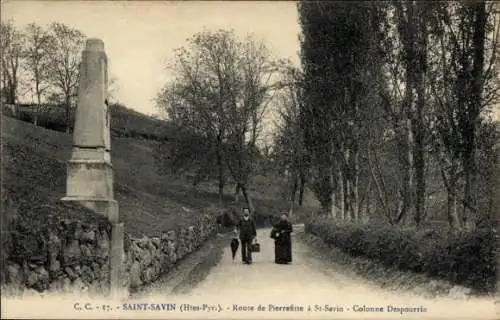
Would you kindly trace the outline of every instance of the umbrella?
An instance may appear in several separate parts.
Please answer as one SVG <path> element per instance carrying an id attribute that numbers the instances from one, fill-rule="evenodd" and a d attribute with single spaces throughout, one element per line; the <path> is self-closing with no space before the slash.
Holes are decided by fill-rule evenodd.
<path id="1" fill-rule="evenodd" d="M 232 256 L 233 261 L 234 259 L 239 246 L 239 242 L 238 239 L 232 239 L 231 244 Z"/>

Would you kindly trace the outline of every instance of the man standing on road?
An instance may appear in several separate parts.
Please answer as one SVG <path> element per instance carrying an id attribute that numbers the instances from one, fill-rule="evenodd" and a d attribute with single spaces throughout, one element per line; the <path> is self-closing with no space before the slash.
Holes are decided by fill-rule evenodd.
<path id="1" fill-rule="evenodd" d="M 256 228 L 255 221 L 250 217 L 250 213 L 248 208 L 243 208 L 243 219 L 240 220 L 239 225 L 241 248 L 242 255 L 242 259 L 243 263 L 248 264 L 252 264 L 252 256 L 251 245 L 253 240 L 256 236 Z"/>

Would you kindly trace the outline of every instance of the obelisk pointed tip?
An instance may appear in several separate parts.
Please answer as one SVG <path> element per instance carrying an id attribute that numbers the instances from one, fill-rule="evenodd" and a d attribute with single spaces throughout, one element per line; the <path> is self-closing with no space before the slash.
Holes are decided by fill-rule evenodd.
<path id="1" fill-rule="evenodd" d="M 86 46 L 85 50 L 87 51 L 100 52 L 104 52 L 104 43 L 101 39 L 95 38 L 91 38 L 86 40 Z"/>

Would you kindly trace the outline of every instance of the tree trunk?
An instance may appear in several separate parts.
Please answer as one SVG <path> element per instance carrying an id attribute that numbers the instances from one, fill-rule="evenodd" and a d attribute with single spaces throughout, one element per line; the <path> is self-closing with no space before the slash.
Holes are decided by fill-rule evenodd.
<path id="1" fill-rule="evenodd" d="M 225 185 L 223 169 L 222 160 L 222 158 L 219 153 L 217 157 L 218 175 L 218 181 L 219 179 L 218 186 L 219 210 L 221 214 L 222 213 L 224 209 L 224 198 L 223 200 L 224 194 L 224 185 Z"/>
<path id="2" fill-rule="evenodd" d="M 396 1 L 396 14 L 399 34 L 402 41 L 402 54 L 403 64 L 405 71 L 405 89 L 403 105 L 404 111 L 403 113 L 405 130 L 400 133 L 405 132 L 404 141 L 400 141 L 400 151 L 405 153 L 401 159 L 403 173 L 402 176 L 403 180 L 400 192 L 403 201 L 401 209 L 395 222 L 398 224 L 405 219 L 412 206 L 413 200 L 413 170 L 414 166 L 413 159 L 414 142 L 413 131 L 413 119 L 415 114 L 414 105 L 414 78 L 416 74 L 415 64 L 416 64 L 416 31 L 414 8 L 414 2 L 402 2 Z M 405 11 L 402 5 L 407 6 Z"/>
<path id="3" fill-rule="evenodd" d="M 35 88 L 37 99 L 37 106 L 35 114 L 34 123 L 35 126 L 39 125 L 38 124 L 38 119 L 40 115 L 41 111 L 41 97 L 40 82 L 40 78 L 37 66 L 35 69 Z"/>
<path id="4" fill-rule="evenodd" d="M 359 199 L 358 204 L 358 220 L 362 220 L 363 218 L 367 216 L 369 209 L 369 204 L 371 200 L 370 195 L 372 185 L 373 177 L 370 175 L 368 182 L 368 183 L 361 198 Z"/>
<path id="5" fill-rule="evenodd" d="M 457 189 L 458 177 L 457 173 L 458 169 L 458 165 L 456 159 L 452 159 L 452 163 L 450 168 L 448 178 L 447 176 L 444 167 L 441 171 L 442 178 L 444 182 L 447 192 L 447 216 L 449 224 L 452 229 L 460 230 L 462 228 L 460 218 L 458 213 L 457 200 Z"/>
<path id="6" fill-rule="evenodd" d="M 223 180 L 219 180 L 218 187 L 218 194 L 219 206 L 220 212 L 222 212 L 224 207 L 224 198 L 223 200 L 224 194 L 224 182 Z"/>
<path id="7" fill-rule="evenodd" d="M 289 215 L 290 219 L 293 216 L 297 190 L 298 189 L 299 179 L 295 173 L 294 175 L 292 187 L 290 198 L 290 202 Z"/>
<path id="8" fill-rule="evenodd" d="M 360 135 L 359 128 L 357 124 L 360 122 L 359 107 L 359 101 L 354 101 L 354 124 L 352 127 L 352 131 L 353 141 L 351 147 L 351 156 L 350 158 L 351 164 L 349 167 L 350 173 L 350 177 L 352 181 L 352 195 L 351 199 L 352 215 L 352 219 L 355 221 L 359 221 L 360 208 L 359 189 L 359 151 Z M 357 98 L 352 98 L 354 100 Z M 351 91 L 355 92 L 354 90 Z"/>
<path id="9" fill-rule="evenodd" d="M 36 127 L 38 124 L 38 119 L 41 112 L 41 94 L 39 88 L 39 84 L 37 81 L 36 85 L 37 103 L 37 107 L 35 115 L 34 124 Z"/>
<path id="10" fill-rule="evenodd" d="M 17 56 L 15 59 L 15 62 L 11 63 L 12 67 L 12 83 L 10 88 L 11 90 L 11 102 L 14 106 L 16 104 L 17 100 L 18 79 L 17 77 L 18 65 L 19 58 Z"/>
<path id="11" fill-rule="evenodd" d="M 387 200 L 386 194 L 382 188 L 382 182 L 381 184 L 377 178 L 377 176 L 375 170 L 375 166 L 372 161 L 372 157 L 371 155 L 372 153 L 370 149 L 372 147 L 368 146 L 368 162 L 370 170 L 371 175 L 373 180 L 374 181 L 379 201 L 382 206 L 384 212 L 386 217 L 387 217 L 388 221 L 391 225 L 393 224 L 393 220 L 392 213 Z M 381 176 L 381 179 L 383 179 L 383 176 Z M 375 204 L 376 206 L 376 201 Z"/>
<path id="12" fill-rule="evenodd" d="M 352 194 L 352 183 L 351 160 L 350 154 L 351 150 L 346 146 L 344 153 L 345 164 L 344 167 L 345 192 L 345 217 L 344 217 L 347 221 L 351 221 L 353 218 Z"/>
<path id="13" fill-rule="evenodd" d="M 418 32 L 417 55 L 416 53 L 417 62 L 414 67 L 416 72 L 417 79 L 416 84 L 417 97 L 415 129 L 415 165 L 416 187 L 416 196 L 414 221 L 417 227 L 419 227 L 425 214 L 426 200 L 425 162 L 425 136 L 424 111 L 426 100 L 426 89 L 425 78 L 427 67 L 427 23 L 424 19 L 424 13 L 421 4 L 417 3 L 420 13 L 417 18 L 418 24 L 417 28 Z"/>
<path id="14" fill-rule="evenodd" d="M 336 205 L 335 193 L 334 184 L 335 186 L 334 168 L 331 168 L 329 173 L 330 191 L 330 208 L 329 212 L 330 216 L 334 219 L 337 218 Z"/>
<path id="15" fill-rule="evenodd" d="M 303 205 L 303 201 L 305 188 L 305 176 L 301 169 L 300 176 L 299 193 L 298 205 L 301 206 Z"/>
<path id="16" fill-rule="evenodd" d="M 345 203 L 344 198 L 345 200 L 344 191 L 344 180 L 343 173 L 341 169 L 342 168 L 337 168 L 337 187 L 339 195 L 338 194 L 339 214 L 339 218 L 343 220 L 345 219 Z"/>
<path id="17" fill-rule="evenodd" d="M 371 196 L 369 192 L 366 196 L 366 200 L 365 207 L 363 214 L 362 219 L 364 222 L 368 222 L 370 218 L 371 213 L 370 212 Z"/>
<path id="18" fill-rule="evenodd" d="M 413 169 L 414 168 L 413 161 L 413 142 L 412 123 L 411 119 L 407 119 L 406 151 L 405 164 L 403 169 L 404 173 L 402 193 L 403 195 L 402 199 L 403 201 L 401 209 L 399 215 L 396 220 L 396 223 L 399 223 L 405 220 L 412 205 L 413 199 L 413 176 L 414 178 Z"/>
<path id="19" fill-rule="evenodd" d="M 473 158 L 475 154 L 474 150 L 470 149 L 465 156 L 466 157 L 464 165 L 465 176 L 464 197 L 464 206 L 462 212 L 461 222 L 462 226 L 468 230 L 470 230 L 472 226 L 472 221 L 470 220 L 474 218 L 475 211 L 476 197 L 473 190 L 474 190 L 473 186 L 475 185 L 475 164 Z"/>
<path id="20" fill-rule="evenodd" d="M 70 98 L 69 94 L 66 94 L 65 105 L 65 113 L 66 129 L 66 133 L 70 133 L 71 131 L 71 125 L 70 108 L 71 108 L 70 103 Z"/>
<path id="21" fill-rule="evenodd" d="M 7 91 L 8 91 L 7 100 L 7 104 L 15 105 L 16 103 L 16 91 L 17 91 L 15 83 L 11 83 Z"/>
<path id="22" fill-rule="evenodd" d="M 345 199 L 345 207 L 346 209 L 345 214 L 345 218 L 347 221 L 351 221 L 353 217 L 352 214 L 353 214 L 352 210 L 351 193 L 351 182 L 349 178 L 346 178 L 345 181 L 346 186 Z"/>
<path id="23" fill-rule="evenodd" d="M 448 220 L 452 229 L 460 229 L 460 220 L 458 216 L 456 195 L 455 191 L 450 190 L 448 193 L 448 201 L 447 206 Z"/>
<path id="24" fill-rule="evenodd" d="M 7 77 L 5 69 L 5 65 L 4 61 L 1 61 L 0 79 L 1 81 L 1 90 L 0 92 L 2 100 L 5 99 L 6 104 L 7 103 L 8 89 L 7 91 L 8 85 Z M 0 58 L 1 60 L 1 56 Z"/>
<path id="25" fill-rule="evenodd" d="M 246 203 L 249 210 L 254 216 L 255 214 L 255 212 L 253 203 L 251 198 L 245 186 L 240 184 L 240 187 Z"/>
<path id="26" fill-rule="evenodd" d="M 425 173 L 425 160 L 424 156 L 423 133 L 421 132 L 424 128 L 419 128 L 416 137 L 415 164 L 416 186 L 416 191 L 415 214 L 414 221 L 417 227 L 421 224 L 424 213 L 426 198 L 425 194 L 426 190 Z"/>
<path id="27" fill-rule="evenodd" d="M 353 197 L 352 200 L 353 220 L 355 221 L 359 221 L 360 210 L 359 187 L 359 155 L 356 149 L 353 152 L 353 168 L 352 177 L 353 181 L 352 190 Z"/>
<path id="28" fill-rule="evenodd" d="M 17 82 L 17 78 L 16 74 L 17 72 L 17 68 L 15 68 L 15 64 L 11 60 L 10 62 L 5 60 L 5 57 L 1 57 L 2 59 L 2 68 L 1 73 L 2 71 L 1 77 L 3 81 L 5 99 L 7 104 L 15 105 L 16 101 Z"/>
<path id="29" fill-rule="evenodd" d="M 294 216 L 294 213 L 295 201 L 291 201 L 290 205 L 289 212 L 288 214 L 290 219 Z"/>
<path id="30" fill-rule="evenodd" d="M 475 16 L 473 44 L 472 88 L 470 97 L 468 126 L 466 128 L 467 149 L 465 153 L 465 165 L 466 175 L 465 198 L 467 208 L 470 213 L 470 217 L 467 216 L 467 210 L 463 217 L 464 226 L 470 229 L 474 228 L 472 219 L 477 219 L 477 195 L 476 197 L 477 188 L 476 139 L 475 139 L 477 124 L 481 110 L 482 102 L 483 78 L 486 17 L 485 1 L 479 1 L 473 4 L 475 11 Z"/>
<path id="31" fill-rule="evenodd" d="M 421 224 L 424 213 L 426 199 L 425 162 L 424 128 L 423 111 L 425 104 L 425 91 L 423 75 L 420 75 L 420 79 L 418 87 L 418 94 L 417 117 L 415 124 L 415 142 L 414 146 L 415 154 L 415 160 L 414 165 L 415 169 L 416 187 L 415 212 L 414 221 L 417 227 Z M 410 154 L 408 159 L 411 159 Z"/>
<path id="32" fill-rule="evenodd" d="M 240 191 L 240 187 L 239 183 L 236 183 L 235 188 L 234 197 L 234 201 L 236 204 L 239 200 Z"/>

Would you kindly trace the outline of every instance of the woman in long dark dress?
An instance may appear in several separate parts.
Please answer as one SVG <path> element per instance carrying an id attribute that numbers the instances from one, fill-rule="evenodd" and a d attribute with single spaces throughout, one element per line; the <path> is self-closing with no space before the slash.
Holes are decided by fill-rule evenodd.
<path id="1" fill-rule="evenodd" d="M 292 262 L 291 238 L 291 234 L 293 230 L 291 223 L 287 220 L 287 215 L 283 214 L 281 217 L 279 222 L 274 225 L 272 237 L 274 238 L 275 242 L 275 263 L 280 264 L 286 264 Z"/>

